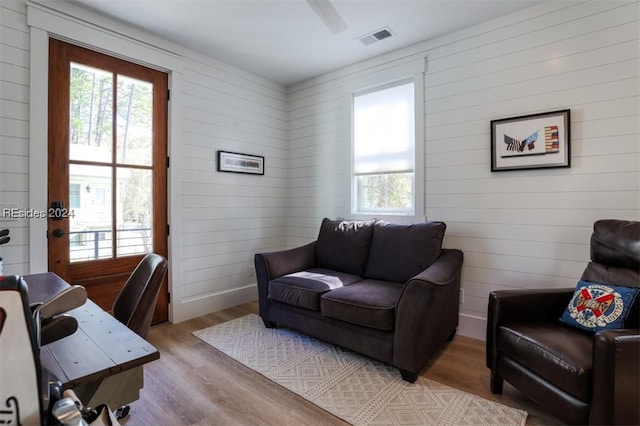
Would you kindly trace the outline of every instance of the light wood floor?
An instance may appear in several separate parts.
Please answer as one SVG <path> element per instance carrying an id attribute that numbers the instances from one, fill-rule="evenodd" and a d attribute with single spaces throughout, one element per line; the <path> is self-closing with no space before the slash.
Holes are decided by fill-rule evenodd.
<path id="1" fill-rule="evenodd" d="M 345 425 L 345 422 L 240 364 L 193 336 L 191 332 L 251 313 L 257 313 L 257 303 L 250 303 L 176 324 L 163 324 L 152 327 L 148 339 L 161 352 L 161 358 L 145 366 L 145 384 L 138 401 L 131 404 L 131 414 L 120 422 L 126 426 L 143 425 Z M 485 342 L 457 335 L 452 342 L 446 345 L 432 364 L 421 375 L 430 379 L 514 407 L 529 411 L 527 425 L 563 424 L 549 416 L 506 383 L 503 395 L 492 395 L 489 390 L 489 371 L 485 366 Z"/>

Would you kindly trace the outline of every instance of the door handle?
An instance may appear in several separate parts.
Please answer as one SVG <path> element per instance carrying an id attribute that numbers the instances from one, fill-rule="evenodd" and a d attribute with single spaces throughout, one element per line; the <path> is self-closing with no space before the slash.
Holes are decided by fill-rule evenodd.
<path id="1" fill-rule="evenodd" d="M 64 237 L 64 232 L 62 229 L 58 228 L 57 228 L 53 230 L 52 235 L 55 238 L 61 238 L 63 235 Z"/>

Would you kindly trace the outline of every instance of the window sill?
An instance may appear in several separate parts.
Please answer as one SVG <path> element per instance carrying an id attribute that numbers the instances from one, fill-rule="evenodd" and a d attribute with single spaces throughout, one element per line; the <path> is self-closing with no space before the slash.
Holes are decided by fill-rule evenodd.
<path id="1" fill-rule="evenodd" d="M 353 220 L 365 220 L 372 219 L 376 218 L 390 223 L 409 224 L 417 223 L 426 221 L 426 217 L 424 215 L 404 214 L 389 214 L 361 213 L 353 213 L 349 216 Z"/>

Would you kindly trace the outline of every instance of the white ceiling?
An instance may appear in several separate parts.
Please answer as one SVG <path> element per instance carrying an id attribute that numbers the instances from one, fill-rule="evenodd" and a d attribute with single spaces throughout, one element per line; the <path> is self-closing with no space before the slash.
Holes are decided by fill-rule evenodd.
<path id="1" fill-rule="evenodd" d="M 133 25 L 175 43 L 285 85 L 289 85 L 342 67 L 378 55 L 541 3 L 543 0 L 331 0 L 331 4 L 348 27 L 334 35 L 305 0 L 67 0 L 70 2 Z M 394 33 L 393 37 L 365 46 L 357 38 L 380 29 L 387 27 Z M 327 4 L 329 0 L 309 0 Z"/>

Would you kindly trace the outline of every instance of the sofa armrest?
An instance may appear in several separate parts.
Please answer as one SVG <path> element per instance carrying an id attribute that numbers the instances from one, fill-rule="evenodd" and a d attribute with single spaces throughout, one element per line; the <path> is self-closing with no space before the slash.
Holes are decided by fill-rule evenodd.
<path id="1" fill-rule="evenodd" d="M 267 283 L 274 279 L 291 273 L 300 271 L 314 266 L 315 262 L 315 247 L 316 243 L 315 241 L 303 246 L 287 250 L 274 252 L 256 254 L 254 259 L 258 282 L 261 277 L 267 279 Z"/>
<path id="2" fill-rule="evenodd" d="M 637 404 L 640 399 L 640 388 L 637 381 L 640 376 L 640 329 L 623 329 L 597 332 L 594 339 L 593 366 L 593 390 L 591 402 L 592 409 L 589 420 L 589 424 L 609 424 L 613 425 L 626 424 L 640 424 L 640 409 Z"/>
<path id="3" fill-rule="evenodd" d="M 459 277 L 463 261 L 463 254 L 460 250 L 454 249 L 443 249 L 440 257 L 430 266 L 409 280 L 408 283 L 412 281 L 421 281 L 425 283 L 429 283 L 435 285 L 447 285 L 452 283 Z"/>
<path id="4" fill-rule="evenodd" d="M 313 267 L 315 263 L 315 249 L 316 243 L 315 241 L 305 245 L 292 249 L 281 251 L 255 254 L 254 259 L 259 299 L 259 312 L 264 321 L 269 321 L 268 302 L 268 285 L 270 281 L 281 276 L 300 271 Z"/>
<path id="5" fill-rule="evenodd" d="M 463 252 L 455 249 L 445 249 L 435 262 L 428 268 L 412 278 L 405 285 L 396 309 L 393 361 L 394 365 L 407 372 L 416 373 L 422 368 L 427 360 L 440 348 L 442 344 L 456 329 L 458 322 L 460 277 L 463 261 Z"/>
<path id="6" fill-rule="evenodd" d="M 559 289 L 533 289 L 493 291 L 489 294 L 486 339 L 486 366 L 494 372 L 497 353 L 495 338 L 498 326 L 505 324 L 519 322 L 556 322 L 566 308 L 576 288 L 561 288 Z"/>

